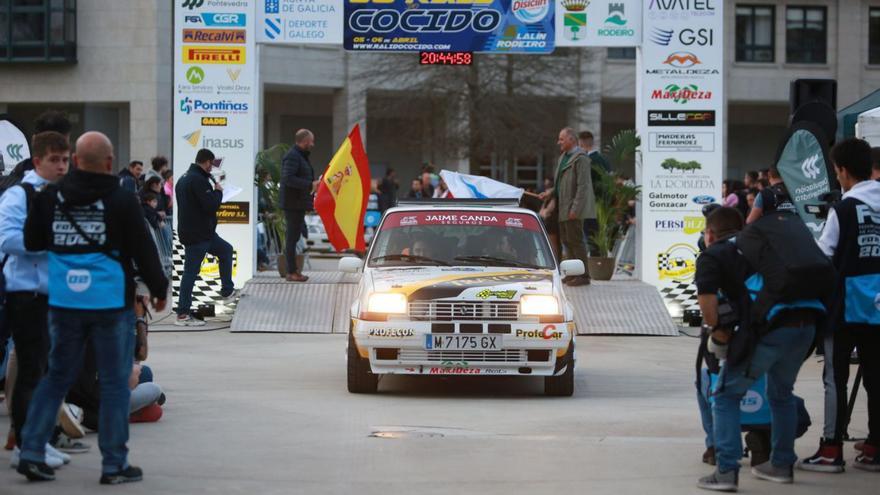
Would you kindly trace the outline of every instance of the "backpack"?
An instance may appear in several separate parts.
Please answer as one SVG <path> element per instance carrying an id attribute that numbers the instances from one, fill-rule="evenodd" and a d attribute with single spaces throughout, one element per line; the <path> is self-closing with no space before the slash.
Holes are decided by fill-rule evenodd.
<path id="1" fill-rule="evenodd" d="M 763 279 L 763 283 L 751 308 L 752 321 L 760 327 L 766 325 L 767 315 L 774 306 L 780 303 L 817 299 L 824 302 L 835 284 L 836 272 L 829 258 L 821 251 L 808 228 L 796 214 L 783 211 L 777 211 L 764 215 L 737 234 L 736 242 L 738 249 L 752 267 Z"/>

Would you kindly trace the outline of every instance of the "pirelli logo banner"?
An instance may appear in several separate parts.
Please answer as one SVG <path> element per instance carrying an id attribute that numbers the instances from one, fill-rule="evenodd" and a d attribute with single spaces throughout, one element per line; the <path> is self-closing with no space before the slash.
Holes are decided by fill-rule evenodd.
<path id="1" fill-rule="evenodd" d="M 245 47 L 230 46 L 190 46 L 184 45 L 183 50 L 183 64 L 197 64 L 238 65 L 242 65 L 246 63 L 246 51 Z"/>

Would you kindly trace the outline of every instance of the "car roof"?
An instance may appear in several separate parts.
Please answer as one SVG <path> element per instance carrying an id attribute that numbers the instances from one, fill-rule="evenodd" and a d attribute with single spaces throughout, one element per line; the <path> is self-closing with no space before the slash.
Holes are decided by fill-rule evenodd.
<path id="1" fill-rule="evenodd" d="M 441 211 L 459 212 L 463 211 L 484 212 L 496 212 L 526 214 L 528 215 L 537 216 L 536 212 L 532 210 L 516 206 L 502 206 L 495 204 L 488 204 L 484 205 L 472 204 L 451 203 L 449 204 L 410 204 L 389 208 L 384 214 L 399 212 Z"/>

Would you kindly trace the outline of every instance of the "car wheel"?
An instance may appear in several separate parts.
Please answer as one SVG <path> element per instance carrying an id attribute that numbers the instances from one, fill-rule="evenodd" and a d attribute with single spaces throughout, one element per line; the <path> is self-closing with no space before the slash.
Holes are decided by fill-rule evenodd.
<path id="1" fill-rule="evenodd" d="M 349 334 L 347 353 L 347 385 L 349 393 L 376 393 L 378 384 L 378 376 L 371 372 L 369 360 L 361 357 L 357 349 L 353 336 Z"/>
<path id="2" fill-rule="evenodd" d="M 563 358 L 566 364 L 566 369 L 562 375 L 545 377 L 545 395 L 550 396 L 569 397 L 573 395 L 574 389 L 574 361 L 573 356 L 574 348 L 573 344 L 570 344 L 568 350 Z"/>

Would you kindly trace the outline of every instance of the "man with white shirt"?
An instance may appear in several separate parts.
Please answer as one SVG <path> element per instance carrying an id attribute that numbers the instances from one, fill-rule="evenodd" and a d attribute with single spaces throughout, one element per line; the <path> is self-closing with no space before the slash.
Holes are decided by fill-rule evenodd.
<path id="1" fill-rule="evenodd" d="M 819 449 L 815 455 L 800 462 L 800 469 L 822 472 L 844 472 L 842 440 L 848 424 L 847 389 L 852 348 L 858 349 L 868 400 L 868 437 L 854 463 L 854 467 L 880 473 L 880 182 L 871 179 L 871 147 L 866 141 L 853 138 L 838 143 L 831 151 L 831 158 L 839 181 L 844 191 L 842 199 L 831 208 L 819 241 L 820 248 L 833 260 L 839 278 L 830 307 L 828 332 L 824 339 L 825 426 Z"/>

